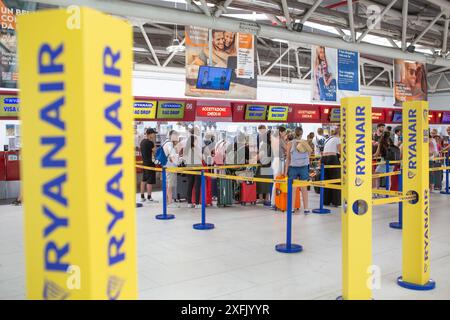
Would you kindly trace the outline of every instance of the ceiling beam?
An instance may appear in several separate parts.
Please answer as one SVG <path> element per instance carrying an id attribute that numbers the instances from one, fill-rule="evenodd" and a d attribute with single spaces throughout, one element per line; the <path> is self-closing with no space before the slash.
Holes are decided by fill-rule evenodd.
<path id="1" fill-rule="evenodd" d="M 353 10 L 353 0 L 347 0 L 347 7 L 348 13 L 349 27 L 351 34 L 351 41 L 354 42 L 356 41 L 356 35 L 354 23 Z"/>
<path id="2" fill-rule="evenodd" d="M 403 0 L 402 9 L 402 42 L 401 46 L 403 51 L 405 51 L 407 47 L 406 43 L 407 33 L 408 12 L 408 0 Z"/>
<path id="3" fill-rule="evenodd" d="M 147 45 L 151 53 L 153 58 L 158 66 L 162 66 L 161 65 L 157 56 L 154 50 L 150 40 L 149 39 L 147 33 L 146 33 L 144 28 L 143 25 L 140 25 L 139 27 Z"/>
<path id="4" fill-rule="evenodd" d="M 289 11 L 289 8 L 287 4 L 287 0 L 281 0 L 282 8 L 284 16 L 286 19 L 286 27 L 290 30 L 292 30 L 292 23 Z"/>
<path id="5" fill-rule="evenodd" d="M 302 18 L 300 22 L 302 24 L 304 24 L 311 16 L 320 5 L 323 1 L 324 0 L 316 0 L 312 7 L 308 10 Z"/>
<path id="6" fill-rule="evenodd" d="M 357 51 L 361 53 L 371 54 L 396 59 L 414 60 L 420 62 L 443 66 L 450 66 L 450 60 L 445 59 L 420 53 L 410 53 L 392 48 L 366 43 L 359 43 L 361 44 L 349 43 L 336 37 L 303 31 L 304 32 L 291 32 L 285 29 L 264 24 L 258 24 L 249 20 L 235 19 L 222 16 L 218 19 L 201 14 L 172 8 L 168 8 L 138 3 L 127 2 L 118 0 L 105 1 L 101 0 L 71 0 L 72 4 L 90 7 L 111 14 L 122 16 L 130 16 L 143 19 L 149 22 L 164 22 L 185 25 L 192 25 L 205 28 L 210 28 L 227 30 L 233 32 L 249 32 L 262 37 L 283 39 L 284 40 L 303 43 L 313 45 L 320 45 L 328 47 Z M 67 6 L 67 0 L 27 0 L 30 2 L 38 2 L 61 6 Z"/>
<path id="7" fill-rule="evenodd" d="M 382 19 L 385 15 L 397 1 L 398 0 L 392 0 L 382 11 L 375 19 L 372 24 L 367 26 L 367 28 L 360 36 L 357 40 L 357 43 L 360 43 L 363 39 L 376 25 L 380 24 Z"/>
<path id="8" fill-rule="evenodd" d="M 442 10 L 428 25 L 413 41 L 411 44 L 411 46 L 415 46 L 419 40 L 423 37 L 440 18 L 444 13 Z"/>

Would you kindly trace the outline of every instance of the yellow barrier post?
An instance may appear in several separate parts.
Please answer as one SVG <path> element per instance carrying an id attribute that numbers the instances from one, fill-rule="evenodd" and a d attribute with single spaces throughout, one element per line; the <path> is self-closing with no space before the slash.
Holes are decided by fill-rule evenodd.
<path id="1" fill-rule="evenodd" d="M 135 220 L 135 178 L 133 145 L 131 76 L 132 68 L 132 27 L 126 22 L 86 8 L 80 8 L 71 12 L 64 10 L 47 10 L 18 17 L 18 51 L 20 62 L 20 83 L 21 117 L 23 128 L 23 163 L 22 170 L 24 195 L 26 276 L 27 297 L 33 299 L 137 299 L 136 235 Z"/>
<path id="2" fill-rule="evenodd" d="M 429 205 L 429 146 L 428 103 L 424 101 L 413 101 L 403 103 L 402 127 L 403 131 L 403 188 L 405 195 L 415 195 L 417 200 L 404 202 L 403 228 L 402 239 L 403 244 L 402 275 L 397 282 L 402 287 L 415 290 L 432 290 L 435 286 L 435 282 L 430 279 L 430 233 L 429 228 L 430 224 Z"/>
<path id="3" fill-rule="evenodd" d="M 369 282 L 370 278 L 369 274 L 372 263 L 372 169 L 371 165 L 372 155 L 371 139 L 370 137 L 372 125 L 371 116 L 371 97 L 349 97 L 341 100 L 342 155 L 343 159 L 341 172 L 342 176 L 342 260 L 343 286 L 342 299 L 347 300 L 357 299 L 367 300 L 372 298 L 372 290 Z"/>

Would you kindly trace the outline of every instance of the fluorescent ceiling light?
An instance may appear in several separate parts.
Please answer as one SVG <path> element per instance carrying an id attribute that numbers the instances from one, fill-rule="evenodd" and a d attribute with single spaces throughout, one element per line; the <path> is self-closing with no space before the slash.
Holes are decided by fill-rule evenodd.
<path id="1" fill-rule="evenodd" d="M 147 49 L 139 47 L 133 47 L 133 51 L 136 52 L 140 52 L 144 53 L 149 52 Z"/>
<path id="2" fill-rule="evenodd" d="M 271 40 L 277 42 L 284 43 L 288 44 L 289 42 L 289 41 L 282 39 L 275 38 L 271 38 Z"/>

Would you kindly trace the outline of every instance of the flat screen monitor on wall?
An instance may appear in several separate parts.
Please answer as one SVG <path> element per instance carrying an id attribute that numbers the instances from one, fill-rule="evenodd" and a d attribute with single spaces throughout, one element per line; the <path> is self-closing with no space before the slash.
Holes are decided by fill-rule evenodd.
<path id="1" fill-rule="evenodd" d="M 392 122 L 395 123 L 401 123 L 402 121 L 402 112 L 400 111 L 395 111 L 393 114 Z"/>
<path id="2" fill-rule="evenodd" d="M 442 124 L 450 124 L 450 112 L 443 112 L 442 117 Z"/>
<path id="3" fill-rule="evenodd" d="M 266 120 L 267 106 L 265 105 L 247 105 L 245 111 L 245 115 L 244 119 L 247 120 L 258 120 L 262 121 Z"/>
<path id="4" fill-rule="evenodd" d="M 232 71 L 231 73 L 231 69 L 225 68 L 214 67 L 206 66 L 200 66 L 198 74 L 197 83 L 195 88 L 200 89 L 219 90 L 228 91 L 230 86 Z"/>

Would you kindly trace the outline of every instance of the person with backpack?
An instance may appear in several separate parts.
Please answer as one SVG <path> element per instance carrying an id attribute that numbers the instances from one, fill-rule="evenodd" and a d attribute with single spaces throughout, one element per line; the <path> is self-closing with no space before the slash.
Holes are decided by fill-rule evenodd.
<path id="1" fill-rule="evenodd" d="M 161 146 L 157 149 L 155 156 L 155 162 L 159 163 L 163 167 L 168 168 L 172 168 L 177 167 L 179 159 L 178 154 L 175 147 L 178 143 L 179 139 L 179 135 L 177 131 L 171 130 L 168 135 L 168 137 Z M 177 208 L 179 207 L 177 203 L 173 202 L 172 193 L 172 189 L 176 184 L 177 176 L 175 172 L 166 172 L 166 184 L 167 206 L 169 208 Z"/>
<path id="2" fill-rule="evenodd" d="M 323 128 L 318 128 L 317 131 L 317 133 L 313 139 L 312 142 L 314 146 L 314 153 L 316 156 L 320 156 L 323 151 L 324 143 L 326 139 L 325 138 L 323 134 Z"/>
<path id="3" fill-rule="evenodd" d="M 396 146 L 394 144 L 390 136 L 390 132 L 385 131 L 382 136 L 378 143 L 377 148 L 373 156 L 374 158 L 381 157 L 381 164 L 378 165 L 375 170 L 375 173 L 386 173 L 388 168 L 387 169 L 386 161 L 393 161 L 400 160 L 401 155 L 400 154 L 400 149 Z M 374 179 L 374 188 L 378 189 L 380 185 L 380 179 Z M 393 165 L 389 165 L 389 172 L 393 172 Z M 388 177 L 388 178 L 390 182 L 390 177 Z M 381 179 L 385 179 L 384 177 Z"/>

